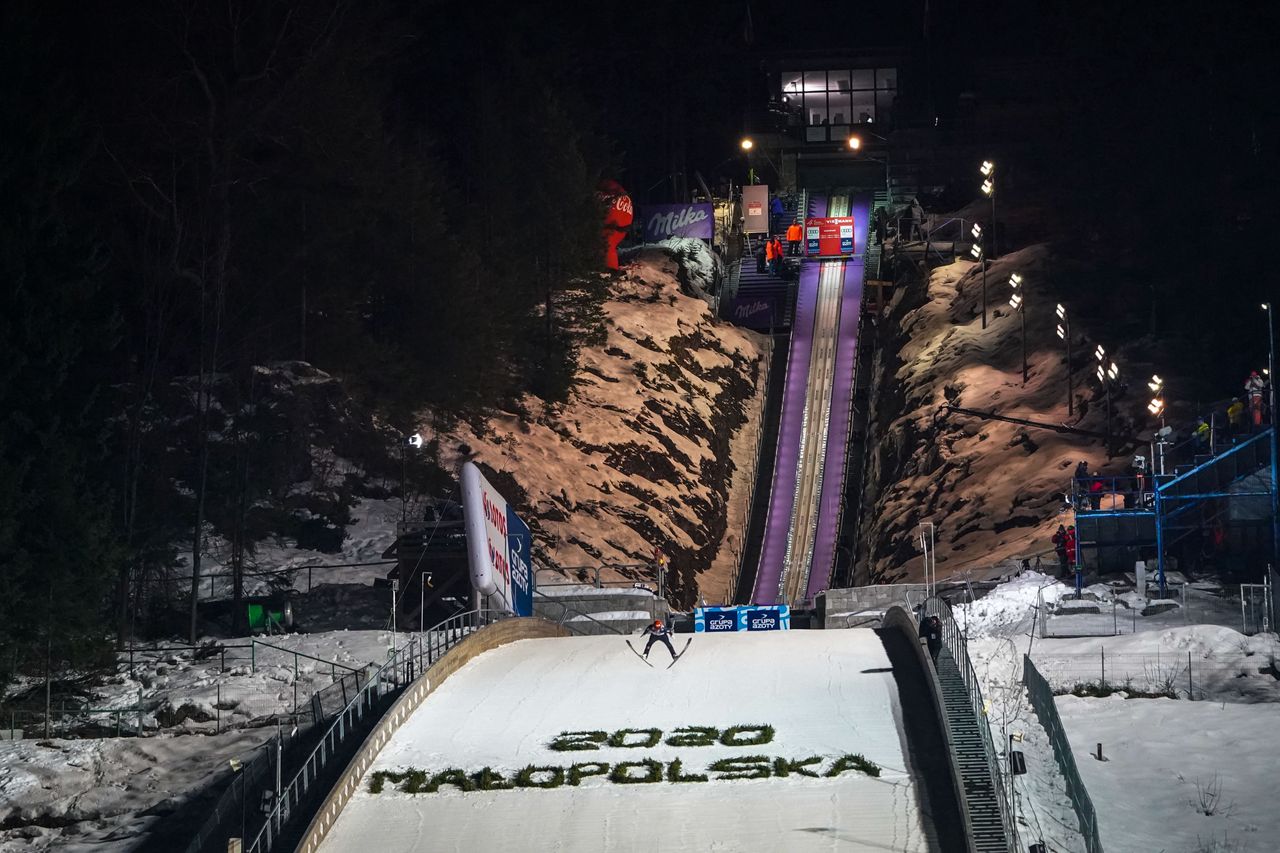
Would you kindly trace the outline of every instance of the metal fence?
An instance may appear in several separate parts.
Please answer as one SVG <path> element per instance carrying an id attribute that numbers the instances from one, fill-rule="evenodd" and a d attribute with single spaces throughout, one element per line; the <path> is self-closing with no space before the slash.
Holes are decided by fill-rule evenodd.
<path id="1" fill-rule="evenodd" d="M 1035 650 L 1034 655 L 1055 693 L 1073 692 L 1092 695 L 1119 692 L 1159 695 L 1174 698 L 1201 699 L 1211 696 L 1240 696 L 1246 698 L 1269 699 L 1275 674 L 1280 646 L 1275 640 L 1248 641 L 1242 639 L 1239 649 L 1211 649 L 1197 652 L 1172 647 L 1147 653 L 1118 653 L 1101 645 L 1096 652 L 1062 654 Z"/>
<path id="2" fill-rule="evenodd" d="M 1052 691 L 1048 683 L 1040 674 L 1030 657 L 1024 656 L 1024 681 L 1033 710 L 1049 737 L 1057 763 L 1066 782 L 1067 792 L 1078 820 L 1081 833 L 1084 839 L 1087 853 L 1103 853 L 1099 835 L 1096 812 L 1076 766 L 1071 748 L 1055 704 Z"/>
<path id="3" fill-rule="evenodd" d="M 300 822 L 310 814 L 310 810 L 331 787 L 333 779 L 345 766 L 352 748 L 359 743 L 403 689 L 448 651 L 472 633 L 510 615 L 499 611 L 473 610 L 451 617 L 393 652 L 336 716 L 292 777 L 271 800 L 271 807 L 261 828 L 244 849 L 249 853 L 265 853 L 288 841 Z"/>

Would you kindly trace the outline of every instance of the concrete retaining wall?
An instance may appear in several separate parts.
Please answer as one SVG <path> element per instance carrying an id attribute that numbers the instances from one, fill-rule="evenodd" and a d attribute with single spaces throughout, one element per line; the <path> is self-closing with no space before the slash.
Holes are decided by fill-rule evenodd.
<path id="1" fill-rule="evenodd" d="M 862 620 L 858 619 L 858 614 L 869 613 L 883 613 L 896 604 L 909 609 L 907 598 L 909 592 L 918 602 L 926 598 L 926 584 L 909 583 L 868 586 L 827 590 L 817 595 L 816 610 L 822 620 L 822 627 L 827 628 L 855 627 L 849 620 L 857 620 L 860 627 Z"/>
<path id="2" fill-rule="evenodd" d="M 951 785 L 964 829 L 966 850 L 971 850 L 972 834 L 966 796 L 962 786 L 960 772 L 945 711 L 941 689 L 931 658 L 919 635 L 919 629 L 914 615 L 904 606 L 890 606 L 883 617 L 882 630 L 898 631 L 905 635 L 916 652 L 927 682 L 933 706 L 942 735 L 947 744 L 948 762 L 950 769 Z"/>
<path id="3" fill-rule="evenodd" d="M 514 618 L 497 622 L 471 634 L 447 652 L 408 687 L 364 741 L 310 823 L 296 850 L 300 853 L 315 853 L 382 748 L 390 738 L 428 696 L 447 678 L 472 659 L 484 652 L 515 641 L 536 638 L 570 636 L 566 629 L 538 618 Z"/>

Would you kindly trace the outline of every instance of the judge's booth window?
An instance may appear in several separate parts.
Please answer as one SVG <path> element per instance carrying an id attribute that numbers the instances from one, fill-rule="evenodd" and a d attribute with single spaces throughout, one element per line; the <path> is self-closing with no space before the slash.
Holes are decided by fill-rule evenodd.
<path id="1" fill-rule="evenodd" d="M 887 122 L 891 113 L 893 100 L 897 93 L 897 74 L 894 68 L 850 68 L 782 72 L 781 78 L 781 96 L 789 115 L 788 125 L 804 125 L 806 141 L 841 141 L 849 135 L 854 127 Z"/>

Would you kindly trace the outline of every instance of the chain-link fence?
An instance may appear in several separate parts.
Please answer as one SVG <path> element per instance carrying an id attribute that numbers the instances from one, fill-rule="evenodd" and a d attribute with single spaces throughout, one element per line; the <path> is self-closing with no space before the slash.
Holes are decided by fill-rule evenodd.
<path id="1" fill-rule="evenodd" d="M 1157 647 L 1148 653 L 1117 652 L 1101 645 L 1096 652 L 1078 653 L 1034 652 L 1037 668 L 1055 693 L 1074 693 L 1078 695 L 1106 695 L 1114 692 L 1191 699 L 1213 698 L 1275 701 L 1278 689 L 1277 655 L 1280 651 L 1274 637 L 1241 638 L 1239 646 L 1233 649 L 1212 648 L 1199 650 Z"/>
<path id="2" fill-rule="evenodd" d="M 1042 726 L 1050 738 L 1056 761 L 1065 779 L 1068 795 L 1078 820 L 1081 833 L 1085 841 L 1087 853 L 1103 853 L 1099 835 L 1096 812 L 1077 768 L 1071 748 L 1053 698 L 1053 691 L 1047 681 L 1040 674 L 1030 657 L 1024 656 L 1024 680 L 1031 704 Z"/>

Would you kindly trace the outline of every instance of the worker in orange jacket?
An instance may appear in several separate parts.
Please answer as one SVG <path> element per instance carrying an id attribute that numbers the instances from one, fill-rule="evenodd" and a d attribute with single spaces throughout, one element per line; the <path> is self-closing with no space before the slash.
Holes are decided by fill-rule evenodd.
<path id="1" fill-rule="evenodd" d="M 770 237 L 765 237 L 765 260 L 769 273 L 776 275 L 776 269 L 775 246 L 774 242 Z"/>
<path id="2" fill-rule="evenodd" d="M 788 244 L 788 253 L 792 256 L 796 256 L 800 254 L 799 248 L 803 233 L 802 227 L 798 222 L 794 222 L 786 229 L 786 237 Z"/>

